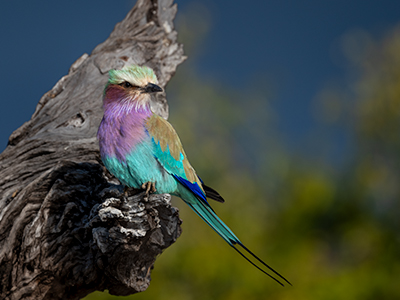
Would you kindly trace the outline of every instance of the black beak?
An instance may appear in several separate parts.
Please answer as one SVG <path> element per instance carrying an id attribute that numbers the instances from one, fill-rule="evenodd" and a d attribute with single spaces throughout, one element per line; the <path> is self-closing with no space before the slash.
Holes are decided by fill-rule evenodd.
<path id="1" fill-rule="evenodd" d="M 164 91 L 162 89 L 162 88 L 157 85 L 150 83 L 148 83 L 143 89 L 142 93 L 155 93 Z"/>

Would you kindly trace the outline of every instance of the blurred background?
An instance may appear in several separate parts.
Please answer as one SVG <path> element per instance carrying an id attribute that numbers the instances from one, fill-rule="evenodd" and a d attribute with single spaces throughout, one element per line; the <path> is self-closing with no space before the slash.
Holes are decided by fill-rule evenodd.
<path id="1" fill-rule="evenodd" d="M 397 281 L 400 276 L 400 156 L 400 1 L 321 1 L 212 1 L 178 0 L 176 27 L 188 58 L 179 68 L 167 88 L 171 122 L 178 132 L 191 162 L 205 182 L 220 192 L 226 200 L 226 204 L 212 203 L 216 211 L 247 246 L 290 281 L 294 286 L 283 288 L 248 264 L 177 198 L 172 201 L 179 207 L 183 225 L 183 235 L 157 259 L 152 275 L 152 283 L 147 291 L 127 297 L 114 297 L 105 292 L 95 292 L 85 299 L 314 299 L 400 299 L 400 287 Z M 116 23 L 123 19 L 136 1 L 119 1 L 117 6 L 105 0 L 86 2 L 56 2 L 2 1 L 0 5 L 1 81 L 0 150 L 5 149 L 9 134 L 30 118 L 40 97 L 68 72 L 70 65 L 85 52 L 90 53 L 93 48 L 107 38 Z"/>

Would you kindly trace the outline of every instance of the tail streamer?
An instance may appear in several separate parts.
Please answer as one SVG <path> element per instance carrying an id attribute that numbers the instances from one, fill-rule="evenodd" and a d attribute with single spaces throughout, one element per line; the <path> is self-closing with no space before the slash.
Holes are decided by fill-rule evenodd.
<path id="1" fill-rule="evenodd" d="M 192 203 L 186 202 L 196 213 L 201 218 L 215 231 L 233 248 L 245 259 L 251 264 L 259 270 L 274 280 L 281 285 L 284 286 L 284 284 L 278 279 L 269 273 L 264 269 L 266 268 L 277 276 L 279 278 L 290 285 L 291 283 L 271 267 L 268 265 L 251 251 L 241 242 L 231 230 L 216 214 L 208 204 L 200 200 L 196 203 Z M 265 267 L 265 268 L 261 268 L 260 264 Z"/>

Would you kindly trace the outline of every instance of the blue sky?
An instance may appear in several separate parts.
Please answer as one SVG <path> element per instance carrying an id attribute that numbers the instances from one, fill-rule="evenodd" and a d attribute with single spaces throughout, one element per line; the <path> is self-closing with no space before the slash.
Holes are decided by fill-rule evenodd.
<path id="1" fill-rule="evenodd" d="M 250 1 L 206 0 L 201 2 L 210 12 L 211 27 L 196 65 L 201 76 L 215 78 L 229 86 L 249 85 L 255 77 L 268 78 L 275 86 L 274 106 L 279 117 L 278 126 L 290 146 L 301 145 L 316 125 L 312 111 L 312 104 L 318 92 L 330 81 L 345 82 L 344 59 L 338 55 L 340 39 L 351 30 L 365 30 L 378 38 L 400 21 L 400 1 L 387 0 L 377 1 L 370 0 L 336 1 Z M 85 52 L 90 53 L 95 46 L 106 39 L 116 23 L 123 19 L 135 1 L 119 0 L 117 5 L 109 1 L 2 1 L 0 5 L 1 73 L 0 81 L 2 116 L 0 120 L 0 151 L 5 148 L 9 135 L 30 118 L 40 97 L 52 87 L 67 72 L 70 65 Z M 189 8 L 192 0 L 178 0 L 178 13 Z M 340 131 L 335 137 L 339 142 L 342 137 Z"/>

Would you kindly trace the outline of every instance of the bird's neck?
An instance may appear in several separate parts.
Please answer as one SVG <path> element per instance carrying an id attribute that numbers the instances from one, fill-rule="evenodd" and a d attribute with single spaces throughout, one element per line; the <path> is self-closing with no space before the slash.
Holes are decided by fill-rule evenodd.
<path id="1" fill-rule="evenodd" d="M 124 91 L 117 87 L 113 86 L 110 86 L 106 88 L 103 105 L 104 110 L 104 114 L 111 116 L 116 119 L 127 118 L 130 116 L 134 118 L 143 118 L 145 119 L 152 115 L 149 101 L 144 101 L 138 97 L 142 98 L 146 96 L 138 94 L 134 97 L 127 95 Z"/>

